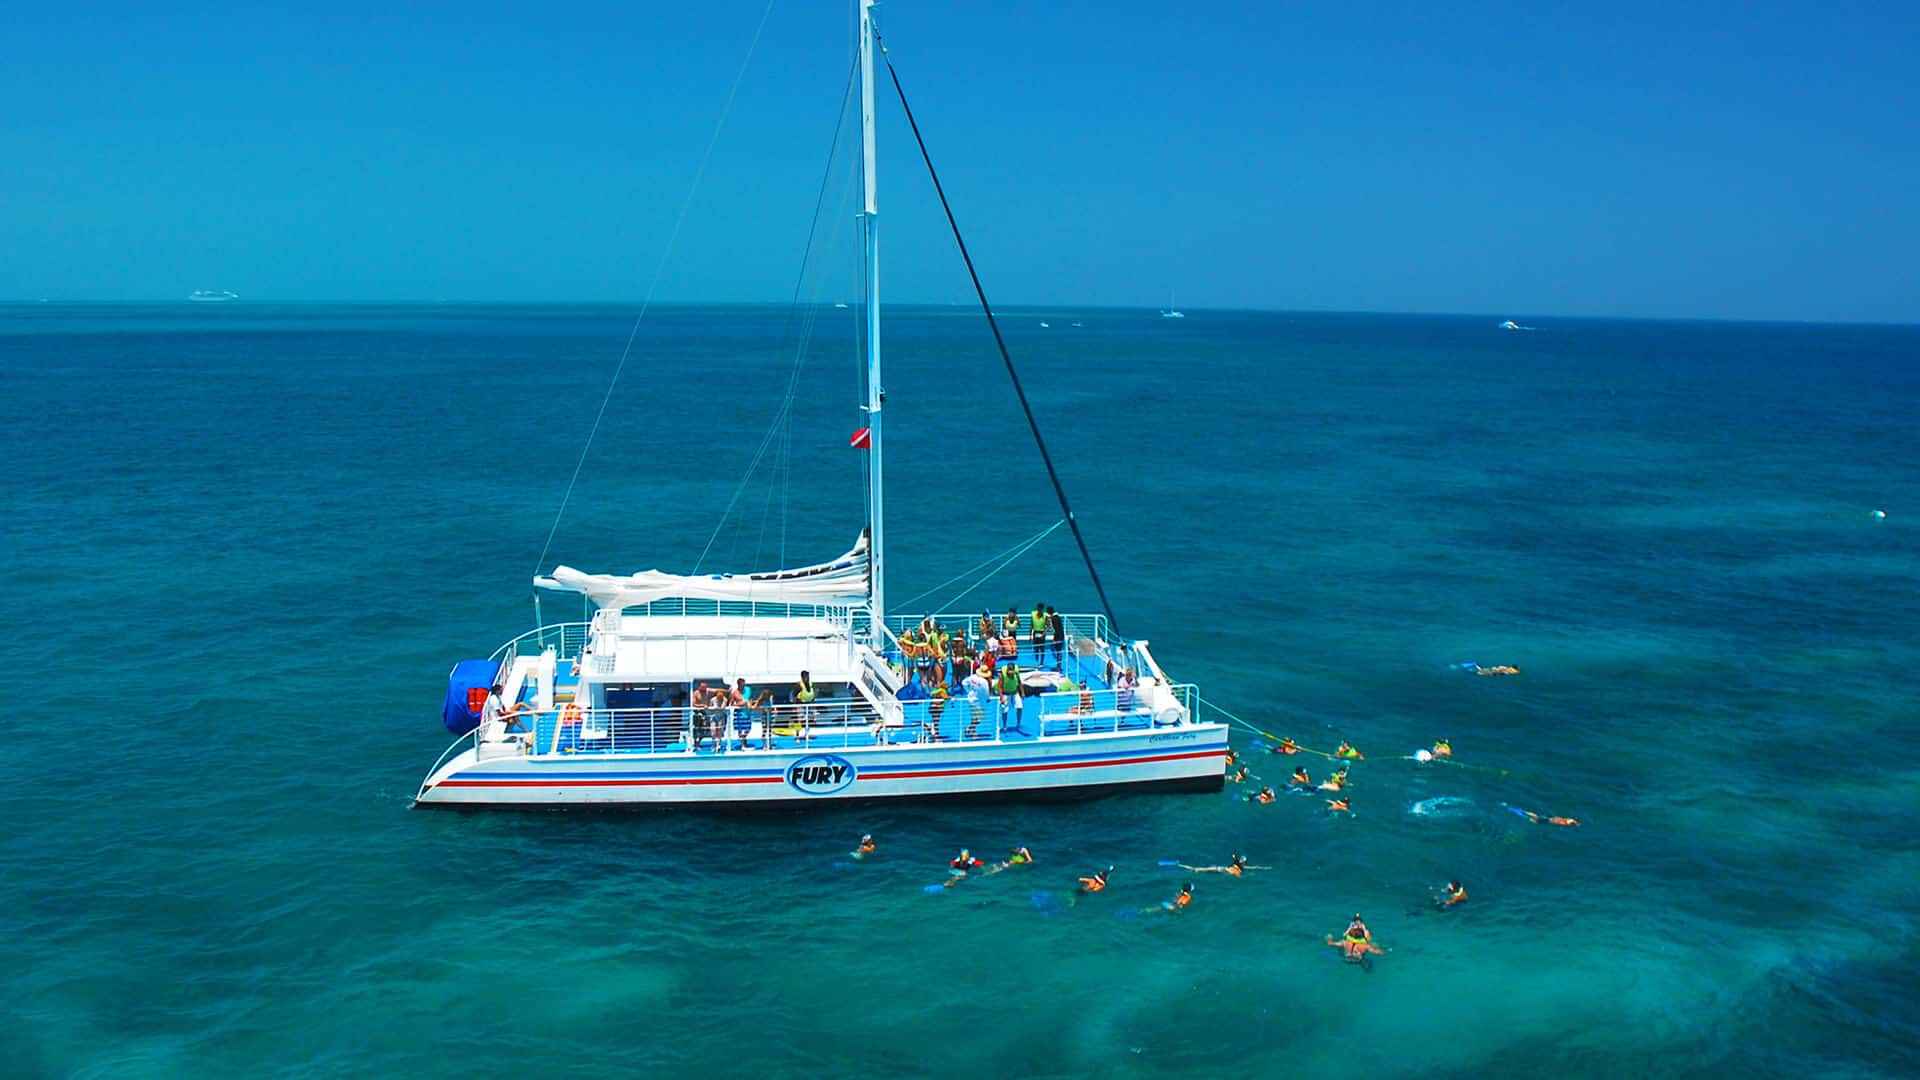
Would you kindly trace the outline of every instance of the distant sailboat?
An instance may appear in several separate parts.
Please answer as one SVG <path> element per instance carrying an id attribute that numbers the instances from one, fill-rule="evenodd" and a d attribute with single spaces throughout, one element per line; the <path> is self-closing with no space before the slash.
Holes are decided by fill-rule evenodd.
<path id="1" fill-rule="evenodd" d="M 1174 295 L 1170 290 L 1169 306 L 1160 312 L 1160 317 L 1164 319 L 1182 319 L 1186 317 L 1184 313 L 1177 309 Z"/>

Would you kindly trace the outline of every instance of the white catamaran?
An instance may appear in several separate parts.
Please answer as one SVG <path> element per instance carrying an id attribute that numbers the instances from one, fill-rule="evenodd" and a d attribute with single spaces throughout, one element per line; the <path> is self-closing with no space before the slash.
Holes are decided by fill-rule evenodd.
<path id="1" fill-rule="evenodd" d="M 680 575 L 651 571 L 622 575 L 586 573 L 563 565 L 533 580 L 538 589 L 581 595 L 588 610 L 583 621 L 540 626 L 504 644 L 489 659 L 461 661 L 451 672 L 442 718 L 458 738 L 432 767 L 415 797 L 418 805 L 497 807 L 775 806 L 905 798 L 1073 796 L 1137 789 L 1220 790 L 1228 727 L 1199 717 L 1196 689 L 1169 679 L 1143 641 L 1121 638 L 1108 615 L 890 616 L 884 606 L 881 364 L 875 161 L 874 75 L 879 43 L 870 0 L 860 0 L 859 45 L 866 370 L 859 445 L 867 448 L 866 527 L 852 549 L 828 563 L 763 573 Z"/>

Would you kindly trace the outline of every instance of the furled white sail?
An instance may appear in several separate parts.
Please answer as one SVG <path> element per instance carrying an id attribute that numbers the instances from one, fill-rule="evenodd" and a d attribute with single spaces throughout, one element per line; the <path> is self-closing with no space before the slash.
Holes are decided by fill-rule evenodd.
<path id="1" fill-rule="evenodd" d="M 863 532 L 855 547 L 835 560 L 810 566 L 762 573 L 697 575 L 679 575 L 652 570 L 627 575 L 591 574 L 564 565 L 556 567 L 551 575 L 534 578 L 535 587 L 582 593 L 602 609 L 621 609 L 662 599 L 682 598 L 779 603 L 833 604 L 862 602 L 868 597 L 869 567 L 867 534 Z"/>

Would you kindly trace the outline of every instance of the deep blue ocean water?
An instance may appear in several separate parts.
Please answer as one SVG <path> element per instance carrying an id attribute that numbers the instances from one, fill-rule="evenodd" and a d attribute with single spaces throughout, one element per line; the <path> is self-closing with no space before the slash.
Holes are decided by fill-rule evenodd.
<path id="1" fill-rule="evenodd" d="M 1011 310 L 1005 327 L 1122 624 L 1213 702 L 1308 745 L 1358 744 L 1350 820 L 1301 797 L 1257 807 L 1224 795 L 1127 797 L 1063 806 L 892 807 L 773 817 L 460 814 L 409 810 L 409 796 L 447 740 L 436 715 L 448 667 L 532 626 L 529 581 L 633 316 L 614 307 L 277 306 L 237 304 L 0 307 L 8 749 L 0 758 L 13 825 L 0 835 L 0 1069 L 13 1076 L 612 1075 L 659 1067 L 717 1075 L 1899 1076 L 1920 1073 L 1920 698 L 1920 329 L 1530 319 L 1537 332 L 1501 332 L 1484 318 Z M 736 487 L 781 402 L 803 325 L 782 308 L 684 308 L 648 315 L 541 569 L 755 568 L 837 555 L 859 529 L 853 311 L 819 313 L 790 429 L 749 484 Z M 901 601 L 1045 528 L 1057 511 L 981 318 L 955 309 L 888 313 L 889 590 Z M 1095 600 L 1063 530 L 962 604 L 1091 610 Z M 1037 863 L 930 897 L 954 849 L 994 852 L 1024 842 Z M 1184 879 L 1158 861 L 1219 862 L 1236 849 L 1274 868 L 1237 881 L 1209 874 L 1177 918 L 1154 910 Z M 1363 974 L 1319 943 L 1357 909 L 1391 952 Z M 1422 770 L 1395 758 L 1444 735 L 1462 765 Z M 1110 890 L 1072 904 L 1075 877 L 1112 863 Z M 1580 818 L 1577 831 L 1523 822 L 1501 803 Z M 1442 915 L 1424 902 L 1449 877 L 1472 899 Z M 1518 664 L 1520 678 L 1474 678 L 1460 661 Z M 881 851 L 856 866 L 843 853 L 867 830 Z M 1454 813 L 1408 813 L 1444 796 Z"/>

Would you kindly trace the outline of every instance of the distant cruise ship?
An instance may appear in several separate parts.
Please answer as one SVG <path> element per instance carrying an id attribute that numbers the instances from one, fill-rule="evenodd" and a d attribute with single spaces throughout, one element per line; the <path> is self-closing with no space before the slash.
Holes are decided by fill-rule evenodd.
<path id="1" fill-rule="evenodd" d="M 187 299 L 192 302 L 228 302 L 238 299 L 237 294 L 227 291 L 195 290 Z"/>

